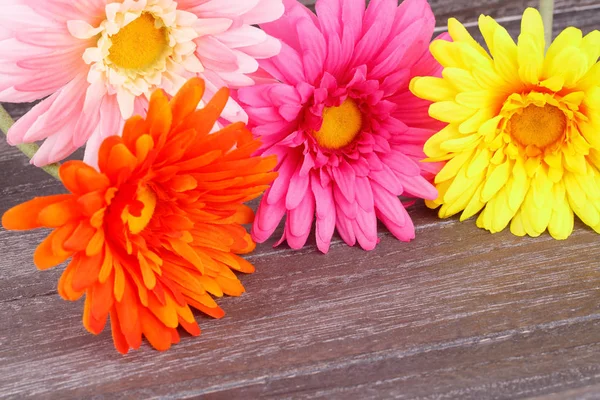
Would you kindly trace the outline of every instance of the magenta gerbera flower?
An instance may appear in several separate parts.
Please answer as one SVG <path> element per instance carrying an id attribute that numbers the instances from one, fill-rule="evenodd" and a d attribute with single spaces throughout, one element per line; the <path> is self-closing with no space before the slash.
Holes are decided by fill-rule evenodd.
<path id="1" fill-rule="evenodd" d="M 125 120 L 135 114 L 145 114 L 150 94 L 157 89 L 162 89 L 173 96 L 190 77 L 201 77 L 206 83 L 205 101 L 209 99 L 222 87 L 237 88 L 255 83 L 255 77 L 260 78 L 258 60 L 278 54 L 280 43 L 253 25 L 276 20 L 285 11 L 281 0 L 0 0 L 0 102 L 28 102 L 48 97 L 26 114 L 10 131 L 8 139 L 12 145 L 46 140 L 31 162 L 39 166 L 61 160 L 87 142 L 86 161 L 95 164 L 99 146 L 105 137 L 121 132 Z M 230 121 L 245 121 L 247 117 L 235 102 L 230 101 L 221 116 Z"/>
<path id="2" fill-rule="evenodd" d="M 372 0 L 365 10 L 365 0 L 317 0 L 316 15 L 295 0 L 284 0 L 286 11 L 281 19 L 261 26 L 266 32 L 282 41 L 282 50 L 278 56 L 261 62 L 261 66 L 276 78 L 276 82 L 240 89 L 237 96 L 248 114 L 253 132 L 264 142 L 260 152 L 277 155 L 279 176 L 261 201 L 253 227 L 253 238 L 261 243 L 271 236 L 282 218 L 286 216 L 285 232 L 278 244 L 285 240 L 293 248 L 301 248 L 307 240 L 316 213 L 316 246 L 327 253 L 335 228 L 348 246 L 357 243 L 366 250 L 374 249 L 378 241 L 377 219 L 381 220 L 399 240 L 408 241 L 414 237 L 414 226 L 398 195 L 435 200 L 438 194 L 429 181 L 439 166 L 418 162 L 424 158 L 423 144 L 440 126 L 428 116 L 428 103 L 418 99 L 409 92 L 409 82 L 413 76 L 439 75 L 441 68 L 427 50 L 436 24 L 427 0 L 405 0 L 400 7 L 396 0 Z"/>

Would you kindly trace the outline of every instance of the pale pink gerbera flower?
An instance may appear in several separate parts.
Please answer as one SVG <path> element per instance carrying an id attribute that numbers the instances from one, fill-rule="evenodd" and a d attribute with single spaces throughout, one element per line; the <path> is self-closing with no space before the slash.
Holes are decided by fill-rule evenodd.
<path id="1" fill-rule="evenodd" d="M 0 102 L 29 102 L 49 96 L 26 115 L 10 130 L 8 140 L 12 145 L 46 139 L 32 162 L 38 166 L 61 160 L 87 142 L 86 161 L 94 164 L 99 145 L 105 137 L 119 133 L 124 120 L 135 114 L 145 114 L 149 95 L 158 87 L 173 95 L 191 77 L 198 76 L 206 81 L 206 98 L 211 98 L 219 88 L 225 86 L 235 88 L 254 84 L 253 74 L 259 69 L 257 59 L 267 58 L 280 52 L 280 42 L 251 25 L 276 20 L 283 12 L 283 0 L 0 0 Z M 231 121 L 246 120 L 246 116 L 236 103 L 231 101 L 222 116 Z"/>
<path id="2" fill-rule="evenodd" d="M 357 243 L 368 251 L 377 245 L 377 219 L 381 220 L 398 239 L 405 241 L 414 238 L 414 226 L 398 195 L 435 199 L 438 193 L 428 181 L 438 166 L 418 162 L 424 158 L 423 143 L 440 127 L 428 115 L 428 105 L 411 94 L 408 87 L 413 75 L 438 75 L 441 69 L 427 50 L 436 24 L 431 10 L 426 0 L 405 0 L 400 7 L 396 0 L 372 0 L 365 11 L 365 0 L 317 0 L 316 5 L 317 16 L 295 0 L 283 0 L 287 10 L 281 19 L 261 26 L 266 32 L 282 41 L 282 51 L 278 56 L 261 62 L 261 66 L 279 81 L 241 89 L 237 96 L 248 114 L 253 132 L 263 141 L 262 154 L 277 154 L 279 176 L 261 201 L 253 227 L 254 240 L 262 243 L 273 233 L 283 216 L 287 216 L 283 238 L 293 249 L 305 245 L 316 212 L 316 238 L 318 249 L 327 253 L 335 227 L 348 246 Z"/>

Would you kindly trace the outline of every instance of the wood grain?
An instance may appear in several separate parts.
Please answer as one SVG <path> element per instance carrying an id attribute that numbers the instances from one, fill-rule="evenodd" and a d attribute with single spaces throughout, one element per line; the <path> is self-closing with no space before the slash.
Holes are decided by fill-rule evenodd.
<path id="1" fill-rule="evenodd" d="M 558 242 L 545 235 L 538 238 L 517 238 L 506 232 L 492 235 L 475 227 L 474 221 L 440 220 L 420 203 L 409 210 L 417 228 L 417 239 L 408 244 L 398 242 L 381 226 L 379 247 L 371 253 L 345 246 L 337 236 L 328 255 L 317 253 L 313 237 L 302 251 L 292 251 L 284 246 L 272 249 L 273 241 L 259 246 L 248 258 L 258 267 L 255 274 L 241 277 L 248 291 L 241 297 L 218 299 L 228 316 L 219 321 L 196 315 L 204 333 L 198 338 L 185 337 L 167 353 L 156 352 L 146 344 L 123 358 L 113 348 L 109 330 L 93 338 L 81 325 L 81 302 L 67 303 L 57 295 L 56 284 L 62 268 L 39 273 L 32 264 L 32 252 L 46 232 L 0 232 L 0 383 L 0 398 L 187 398 L 226 399 L 280 398 L 367 399 L 398 398 L 431 399 L 504 399 L 527 398 L 562 399 L 600 399 L 600 272 L 598 264 L 599 236 L 578 222 L 571 238 Z M 29 166 L 17 150 L 0 141 L 0 213 L 31 197 L 62 192 L 61 185 L 43 172 Z M 518 31 L 519 21 L 511 17 L 523 11 L 525 1 L 493 1 L 433 0 L 437 16 L 457 13 L 474 22 L 475 11 L 483 8 L 504 17 L 512 35 Z M 556 0 L 562 10 L 556 17 L 555 28 L 576 23 L 587 31 L 600 26 L 600 12 L 588 11 L 600 2 Z M 31 105 L 7 105 L 13 117 L 23 114 Z"/>

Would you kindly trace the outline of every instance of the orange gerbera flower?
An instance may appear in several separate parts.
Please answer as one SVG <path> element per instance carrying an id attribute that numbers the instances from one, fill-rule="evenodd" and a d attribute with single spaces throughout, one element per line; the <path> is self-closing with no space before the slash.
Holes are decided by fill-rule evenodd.
<path id="1" fill-rule="evenodd" d="M 242 123 L 232 124 L 213 134 L 209 134 L 228 100 L 227 89 L 218 92 L 204 109 L 196 110 L 204 92 L 204 81 L 192 78 L 170 102 L 162 91 L 153 92 L 146 120 L 136 116 L 126 123 L 122 137 L 108 137 L 99 150 L 99 171 L 80 161 L 70 161 L 60 167 L 60 176 L 70 194 L 36 198 L 13 208 L 5 213 L 2 222 L 6 229 L 23 230 L 43 227 L 54 229 L 35 251 L 34 262 L 43 271 L 72 258 L 58 284 L 59 293 L 65 299 L 75 301 L 85 294 L 83 324 L 93 335 L 102 332 L 109 314 L 115 346 L 121 353 L 140 346 L 143 334 L 157 350 L 165 350 L 180 339 L 176 327 L 181 326 L 193 336 L 201 333 L 189 306 L 216 318 L 225 315 L 211 296 L 240 295 L 245 290 L 232 270 L 248 273 L 253 272 L 253 266 L 238 255 L 252 251 L 255 246 L 242 224 L 251 223 L 254 212 L 243 203 L 260 195 L 274 179 L 275 158 L 252 157 L 260 145 Z"/>

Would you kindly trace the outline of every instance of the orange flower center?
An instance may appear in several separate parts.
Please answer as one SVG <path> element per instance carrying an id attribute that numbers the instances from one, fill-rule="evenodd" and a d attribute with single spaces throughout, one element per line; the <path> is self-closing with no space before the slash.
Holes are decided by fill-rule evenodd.
<path id="1" fill-rule="evenodd" d="M 534 145 L 539 148 L 544 148 L 554 143 L 565 136 L 567 119 L 564 113 L 557 107 L 547 104 L 542 107 L 530 104 L 520 112 L 516 112 L 510 119 L 507 126 L 512 137 L 519 143 L 524 146 Z"/>
<path id="2" fill-rule="evenodd" d="M 355 101 L 348 97 L 339 107 L 328 107 L 324 109 L 322 126 L 319 131 L 314 132 L 314 136 L 318 144 L 322 147 L 329 149 L 340 149 L 350 144 L 356 137 L 361 130 L 362 126 L 362 115 L 358 106 Z"/>
<path id="3" fill-rule="evenodd" d="M 137 200 L 142 206 L 140 211 L 138 206 L 137 212 L 134 212 L 130 206 L 126 207 L 123 212 L 123 218 L 128 224 L 130 232 L 134 234 L 137 234 L 144 230 L 150 221 L 154 213 L 157 201 L 157 196 L 153 191 L 146 186 L 137 191 Z"/>
<path id="4" fill-rule="evenodd" d="M 142 13 L 141 16 L 120 29 L 118 33 L 110 37 L 112 44 L 109 50 L 109 59 L 112 63 L 121 68 L 138 70 L 148 68 L 163 58 L 168 48 L 168 39 L 167 28 L 161 27 L 162 22 L 149 13 Z"/>

